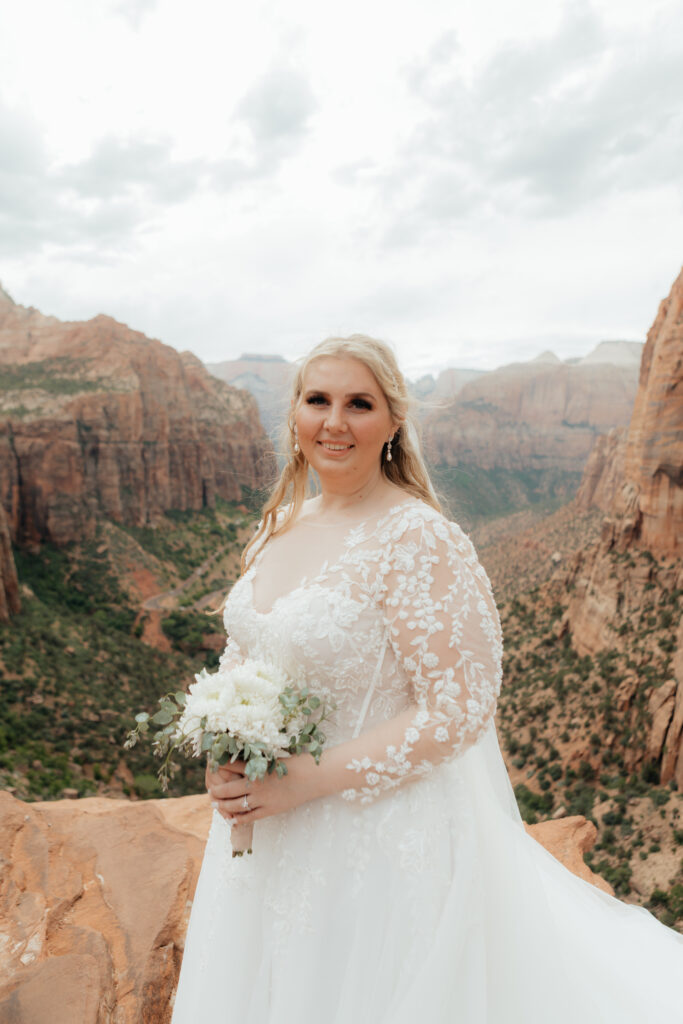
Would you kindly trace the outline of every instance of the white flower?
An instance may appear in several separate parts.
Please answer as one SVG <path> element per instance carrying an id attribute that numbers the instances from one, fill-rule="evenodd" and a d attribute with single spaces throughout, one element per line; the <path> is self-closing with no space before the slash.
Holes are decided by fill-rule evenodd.
<path id="1" fill-rule="evenodd" d="M 445 742 L 449 740 L 449 734 L 447 729 L 443 726 L 439 726 L 435 732 L 435 738 L 437 742 Z"/>
<path id="2" fill-rule="evenodd" d="M 405 733 L 405 740 L 409 743 L 415 743 L 420 739 L 420 735 L 417 729 L 409 726 Z"/>
<path id="3" fill-rule="evenodd" d="M 279 700 L 279 695 L 289 682 L 288 677 L 274 666 L 248 659 L 231 669 L 210 674 L 204 669 L 195 677 L 196 683 L 190 686 L 183 712 L 178 723 L 176 735 L 185 737 L 198 750 L 202 733 L 201 720 L 205 720 L 205 731 L 216 733 L 229 732 L 247 743 L 260 742 L 272 748 L 279 748 L 284 738 L 279 734 L 284 724 L 284 710 Z"/>

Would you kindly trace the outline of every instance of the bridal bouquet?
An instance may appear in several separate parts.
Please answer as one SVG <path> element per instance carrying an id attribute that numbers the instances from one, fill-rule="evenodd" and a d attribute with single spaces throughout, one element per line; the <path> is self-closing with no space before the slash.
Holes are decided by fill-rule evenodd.
<path id="1" fill-rule="evenodd" d="M 165 695 L 159 700 L 160 708 L 154 715 L 142 712 L 135 716 L 136 726 L 128 735 L 124 746 L 131 749 L 153 724 L 157 728 L 152 737 L 154 753 L 163 759 L 158 775 L 164 791 L 179 766 L 172 760 L 178 751 L 197 757 L 206 754 L 212 771 L 239 758 L 247 764 L 245 774 L 250 780 L 263 779 L 266 774 L 274 772 L 279 778 L 288 773 L 285 758 L 308 751 L 318 764 L 326 737 L 319 726 L 329 715 L 323 700 L 306 687 L 298 688 L 290 677 L 274 665 L 261 661 L 247 659 L 239 665 L 210 674 L 204 669 L 197 675 L 187 694 L 181 691 Z M 251 851 L 252 825 L 234 825 L 231 834 L 233 857 Z"/>

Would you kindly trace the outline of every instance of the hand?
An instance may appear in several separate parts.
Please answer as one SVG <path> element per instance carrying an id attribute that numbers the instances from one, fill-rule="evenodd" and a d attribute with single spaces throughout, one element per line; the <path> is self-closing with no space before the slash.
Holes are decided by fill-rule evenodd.
<path id="1" fill-rule="evenodd" d="M 217 772 L 206 771 L 206 782 L 210 797 L 223 817 L 237 824 L 245 824 L 292 809 L 320 795 L 314 783 L 322 781 L 314 775 L 321 770 L 311 756 L 303 754 L 287 759 L 288 774 L 280 778 L 274 772 L 265 776 L 263 780 L 250 781 L 245 774 L 246 764 L 239 760 L 220 767 Z M 244 798 L 246 794 L 249 811 L 244 810 Z"/>

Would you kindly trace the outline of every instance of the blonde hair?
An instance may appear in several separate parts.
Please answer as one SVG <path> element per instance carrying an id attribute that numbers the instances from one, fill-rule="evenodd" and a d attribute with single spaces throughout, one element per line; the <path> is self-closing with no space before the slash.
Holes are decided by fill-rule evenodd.
<path id="1" fill-rule="evenodd" d="M 293 379 L 291 404 L 284 430 L 284 443 L 289 453 L 288 459 L 263 509 L 262 521 L 257 532 L 245 548 L 242 557 L 242 573 L 247 568 L 255 545 L 262 546 L 277 532 L 283 532 L 294 520 L 302 505 L 308 490 L 308 465 L 302 451 L 295 451 L 295 418 L 307 369 L 314 360 L 326 357 L 358 359 L 372 372 L 386 399 L 392 421 L 399 424 L 392 440 L 392 460 L 382 459 L 381 469 L 387 479 L 440 512 L 441 506 L 432 485 L 422 456 L 417 425 L 406 383 L 392 350 L 386 343 L 362 334 L 354 334 L 346 338 L 330 337 L 318 344 L 300 363 Z M 283 518 L 277 515 L 284 502 L 288 502 Z"/>

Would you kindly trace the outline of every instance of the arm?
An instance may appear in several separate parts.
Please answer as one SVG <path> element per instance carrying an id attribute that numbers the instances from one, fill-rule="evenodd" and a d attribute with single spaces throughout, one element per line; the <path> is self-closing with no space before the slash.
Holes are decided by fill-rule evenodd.
<path id="1" fill-rule="evenodd" d="M 308 755 L 288 761 L 289 775 L 283 779 L 255 784 L 231 783 L 236 792 L 226 791 L 226 812 L 238 815 L 240 821 L 255 820 L 318 797 L 340 792 L 346 799 L 369 803 L 388 790 L 431 771 L 435 765 L 459 756 L 481 737 L 493 715 L 500 686 L 502 649 L 500 626 L 488 580 L 468 539 L 453 525 L 438 517 L 428 517 L 411 524 L 391 545 L 386 559 L 378 568 L 376 591 L 384 607 L 393 651 L 412 683 L 411 704 L 394 718 L 324 752 L 318 767 Z M 254 811 L 242 816 L 238 798 L 248 791 Z"/>
<path id="2" fill-rule="evenodd" d="M 501 678 L 502 644 L 499 621 L 489 582 L 469 540 L 452 524 L 436 518 L 413 527 L 402 536 L 380 578 L 394 653 L 412 682 L 412 704 L 395 718 L 328 752 L 326 770 L 331 791 L 367 803 L 405 781 L 430 772 L 435 765 L 457 757 L 477 741 L 494 715 Z"/>

